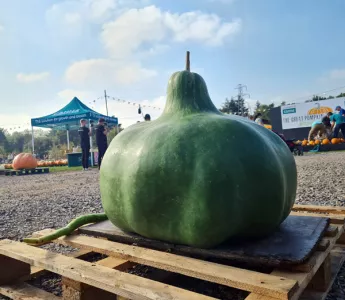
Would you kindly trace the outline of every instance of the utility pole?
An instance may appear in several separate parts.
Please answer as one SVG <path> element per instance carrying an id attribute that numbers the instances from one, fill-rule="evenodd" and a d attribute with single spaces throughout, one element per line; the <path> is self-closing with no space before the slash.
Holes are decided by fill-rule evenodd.
<path id="1" fill-rule="evenodd" d="M 106 93 L 106 90 L 104 90 L 104 95 L 105 99 L 106 109 L 107 117 L 108 115 L 108 111 L 107 98 L 108 97 Z"/>
<path id="2" fill-rule="evenodd" d="M 237 102 L 238 100 L 238 115 L 239 115 L 243 116 L 244 108 L 244 96 L 249 96 L 250 98 L 250 94 L 246 93 L 243 92 L 244 88 L 247 92 L 247 87 L 246 85 L 238 84 L 236 88 L 234 89 L 238 89 Z M 243 100 L 243 104 L 242 102 Z"/>

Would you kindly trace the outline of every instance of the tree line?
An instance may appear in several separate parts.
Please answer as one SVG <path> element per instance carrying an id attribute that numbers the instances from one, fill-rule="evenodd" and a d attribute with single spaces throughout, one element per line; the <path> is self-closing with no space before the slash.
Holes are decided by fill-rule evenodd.
<path id="1" fill-rule="evenodd" d="M 65 158 L 65 154 L 67 149 L 67 133 L 63 130 L 43 130 L 39 129 L 34 131 L 35 153 L 39 158 L 42 158 L 48 156 L 53 159 Z M 0 128 L 0 157 L 5 157 L 11 153 L 32 152 L 32 134 L 30 130 L 16 131 L 11 133 L 3 128 Z M 77 130 L 70 130 L 69 132 L 70 148 L 80 145 L 80 138 Z M 118 129 L 114 128 L 108 132 L 108 144 L 115 137 Z M 119 127 L 118 132 L 122 131 L 123 129 L 120 124 Z M 94 147 L 95 145 L 95 137 L 94 139 Z"/>
<path id="2" fill-rule="evenodd" d="M 66 131 L 54 130 L 35 130 L 35 152 L 38 157 L 43 157 L 47 155 L 55 159 L 65 157 L 65 152 L 67 149 L 67 140 Z M 0 128 L 0 158 L 12 153 L 31 152 L 32 150 L 32 136 L 31 131 L 27 130 L 10 133 L 3 128 Z M 249 116 L 249 111 L 248 107 L 245 107 L 245 99 L 234 100 L 233 98 L 229 99 L 227 97 L 219 110 L 224 113 L 231 114 L 235 114 L 245 116 Z M 269 111 L 274 107 L 274 103 L 268 104 L 263 104 L 257 101 L 255 105 L 253 115 L 261 113 L 263 119 L 270 120 Z M 69 134 L 70 144 L 70 149 L 80 143 L 80 138 L 77 130 L 70 130 Z M 315 95 L 309 100 L 304 101 L 306 102 L 317 101 L 345 97 L 345 93 L 341 93 L 336 96 L 330 96 L 326 97 Z M 117 132 L 115 128 L 108 133 L 108 144 L 116 136 Z M 123 130 L 119 124 L 119 132 Z M 286 103 L 282 101 L 281 105 L 286 105 Z M 292 105 L 296 103 L 288 103 Z"/>
<path id="3" fill-rule="evenodd" d="M 331 99 L 345 97 L 345 93 L 341 93 L 336 96 L 333 96 L 331 95 L 327 97 L 326 97 L 315 95 L 311 98 L 313 99 L 307 100 L 304 102 L 309 102 L 318 101 Z"/>
<path id="4" fill-rule="evenodd" d="M 221 108 L 219 110 L 224 113 L 230 114 L 234 114 L 238 115 L 247 116 L 249 115 L 249 111 L 248 107 L 245 107 L 244 103 L 245 99 L 234 100 L 233 98 L 231 99 L 226 98 L 224 103 L 223 103 Z M 265 119 L 269 120 L 269 111 L 274 107 L 274 103 L 268 104 L 262 104 L 258 101 L 257 101 L 254 108 L 253 116 L 254 116 L 259 113 L 261 113 L 263 119 Z"/>
<path id="5" fill-rule="evenodd" d="M 245 100 L 243 99 L 236 100 L 232 98 L 230 99 L 226 98 L 224 102 L 219 110 L 224 113 L 230 114 L 234 114 L 238 115 L 247 116 L 249 115 L 249 109 L 245 105 Z M 257 101 L 254 108 L 253 116 L 259 113 L 261 113 L 263 119 L 270 120 L 269 113 L 270 110 L 275 107 L 274 103 L 268 104 L 263 104 Z M 336 96 L 329 95 L 331 96 L 326 97 L 315 95 L 310 99 L 305 101 L 306 102 L 325 100 L 343 97 L 345 97 L 345 93 L 341 93 Z M 284 100 L 280 105 L 282 106 L 287 104 Z M 290 104 L 296 104 L 294 103 L 287 103 Z"/>

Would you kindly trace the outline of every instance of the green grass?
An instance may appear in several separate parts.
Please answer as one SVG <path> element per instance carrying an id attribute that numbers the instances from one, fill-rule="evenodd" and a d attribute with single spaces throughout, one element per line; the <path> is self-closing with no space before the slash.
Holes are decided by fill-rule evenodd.
<path id="1" fill-rule="evenodd" d="M 75 167 L 62 166 L 59 166 L 55 167 L 49 167 L 49 172 L 59 172 L 76 171 L 81 171 L 83 168 L 81 166 Z M 96 168 L 98 167 L 93 167 Z"/>

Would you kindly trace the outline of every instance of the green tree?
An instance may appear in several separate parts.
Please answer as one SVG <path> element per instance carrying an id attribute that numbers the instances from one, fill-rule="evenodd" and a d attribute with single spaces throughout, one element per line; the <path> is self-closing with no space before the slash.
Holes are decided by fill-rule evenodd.
<path id="1" fill-rule="evenodd" d="M 30 131 L 28 130 L 24 130 L 26 131 L 18 132 L 14 132 L 11 134 L 7 136 L 8 143 L 9 143 L 8 151 L 11 152 L 15 152 L 17 153 L 22 152 L 26 152 L 31 150 L 31 144 L 32 136 Z"/>
<path id="2" fill-rule="evenodd" d="M 228 98 L 226 98 L 224 103 L 223 103 L 221 108 L 219 110 L 224 113 L 231 114 L 236 114 L 245 115 L 248 113 L 248 109 L 249 108 L 245 107 L 245 100 L 241 98 L 240 100 L 236 100 L 233 98 L 232 97 L 230 101 Z"/>
<path id="3" fill-rule="evenodd" d="M 2 152 L 5 153 L 7 150 L 8 152 L 8 146 L 9 146 L 7 138 L 5 129 L 1 128 L 0 129 L 0 147 Z"/>
<path id="4" fill-rule="evenodd" d="M 272 104 L 260 104 L 260 106 L 256 107 L 255 111 L 254 112 L 254 116 L 259 113 L 261 113 L 262 117 L 262 119 L 270 120 L 269 115 L 270 110 L 273 108 L 274 108 L 274 103 L 270 103 Z"/>
<path id="5" fill-rule="evenodd" d="M 312 99 L 312 101 L 318 101 L 325 100 L 328 98 L 316 95 L 314 95 Z"/>

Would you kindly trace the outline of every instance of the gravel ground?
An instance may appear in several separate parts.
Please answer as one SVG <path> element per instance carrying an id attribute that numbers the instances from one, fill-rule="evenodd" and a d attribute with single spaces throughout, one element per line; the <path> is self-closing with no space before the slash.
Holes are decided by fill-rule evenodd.
<path id="1" fill-rule="evenodd" d="M 87 172 L 62 172 L 38 175 L 11 177 L 0 176 L 0 239 L 8 238 L 14 240 L 18 240 L 29 235 L 33 232 L 47 228 L 57 228 L 65 225 L 74 217 L 88 213 L 103 212 L 99 196 L 98 175 L 98 170 L 94 169 Z M 298 169 L 298 187 L 296 203 L 303 204 L 330 205 L 345 206 L 345 200 L 344 186 L 345 180 L 345 152 L 332 152 L 323 154 L 305 155 L 301 157 L 295 157 Z M 335 282 L 327 299 L 345 299 L 345 264 Z M 58 295 L 62 292 L 59 282 L 59 276 L 50 276 L 32 282 L 35 286 L 40 286 Z M 244 299 L 245 294 L 241 293 L 231 298 L 227 296 L 231 290 L 224 287 L 219 287 L 215 295 L 214 291 L 218 288 L 214 286 L 205 286 L 204 282 L 200 281 L 199 286 L 207 293 L 225 299 Z M 66 253 L 76 250 L 71 248 L 51 244 L 45 247 L 53 251 Z M 141 275 L 145 276 L 150 270 L 137 267 Z M 183 281 L 186 285 L 186 277 Z"/>

